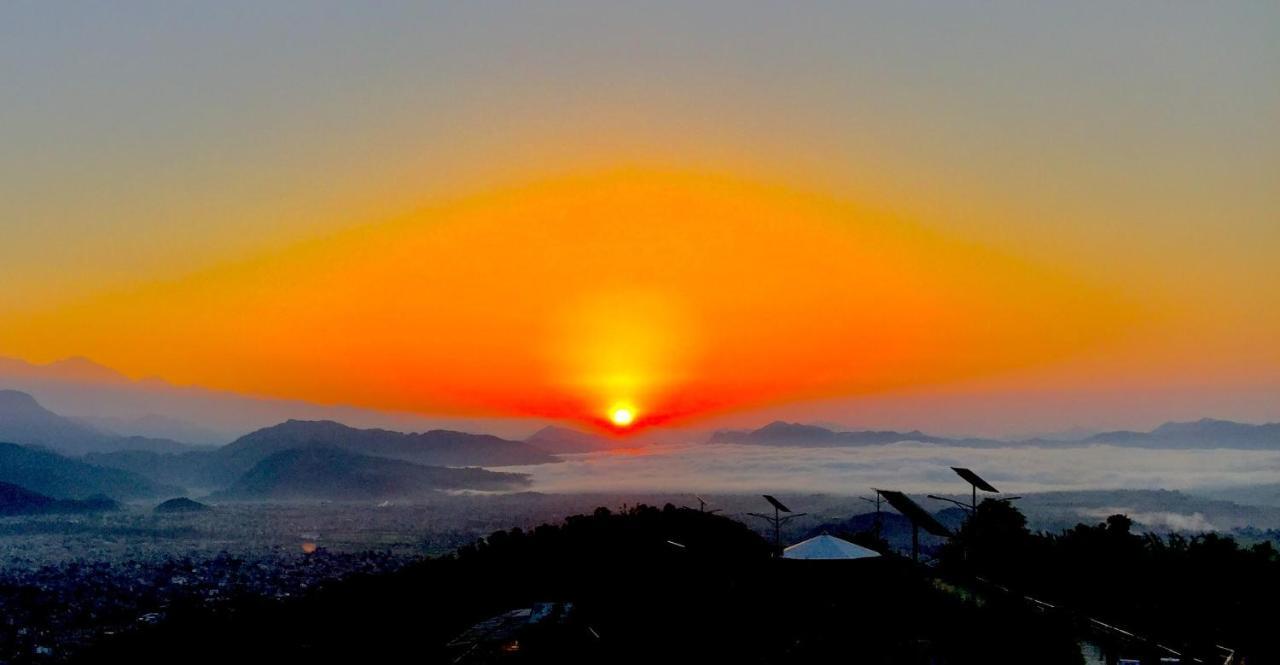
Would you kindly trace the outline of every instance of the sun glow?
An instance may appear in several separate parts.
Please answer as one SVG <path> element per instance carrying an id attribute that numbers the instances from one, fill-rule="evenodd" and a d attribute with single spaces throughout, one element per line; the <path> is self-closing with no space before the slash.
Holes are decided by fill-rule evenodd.
<path id="1" fill-rule="evenodd" d="M 22 316 L 0 315 L 0 350 L 38 360 L 82 353 L 131 374 L 257 394 L 425 413 L 524 416 L 578 421 L 618 433 L 784 401 L 926 386 L 1042 362 L 1106 341 L 1130 312 L 1106 290 L 1045 267 L 933 233 L 907 222 L 820 195 L 723 176 L 620 169 L 533 183 L 443 202 L 402 218 L 363 226 L 247 260 Z"/>
<path id="2" fill-rule="evenodd" d="M 610 414 L 610 419 L 613 424 L 618 427 L 628 427 L 634 422 L 635 416 L 634 410 L 628 407 L 622 406 L 613 408 Z"/>

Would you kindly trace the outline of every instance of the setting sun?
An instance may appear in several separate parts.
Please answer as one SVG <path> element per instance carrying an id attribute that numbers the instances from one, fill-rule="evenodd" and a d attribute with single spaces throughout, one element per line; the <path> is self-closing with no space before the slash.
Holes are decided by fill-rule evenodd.
<path id="1" fill-rule="evenodd" d="M 632 409 L 625 407 L 617 407 L 612 410 L 610 417 L 614 425 L 620 427 L 625 427 L 629 426 L 633 423 L 635 415 Z"/>

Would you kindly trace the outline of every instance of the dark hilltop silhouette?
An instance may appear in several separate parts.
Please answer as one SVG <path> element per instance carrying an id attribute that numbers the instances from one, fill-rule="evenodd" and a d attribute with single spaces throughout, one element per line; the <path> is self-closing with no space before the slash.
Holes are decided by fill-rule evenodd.
<path id="1" fill-rule="evenodd" d="M 158 505 L 153 509 L 155 513 L 165 514 L 194 513 L 205 512 L 213 509 L 211 507 L 203 503 L 184 497 L 179 497 L 164 501 Z"/>
<path id="2" fill-rule="evenodd" d="M 738 521 L 692 509 L 636 507 L 617 513 L 604 508 L 535 529 L 499 531 L 447 557 L 425 560 L 390 575 L 352 578 L 283 604 L 245 602 L 221 611 L 199 610 L 178 613 L 159 626 L 110 638 L 85 654 L 78 662 L 106 662 L 126 656 L 135 663 L 305 662 L 552 663 L 778 663 L 849 662 L 890 663 L 1082 663 L 1080 640 L 1146 663 L 1177 654 L 1207 662 L 1271 662 L 1280 653 L 1268 638 L 1269 604 L 1280 590 L 1280 556 L 1268 545 L 1245 548 L 1215 534 L 1191 538 L 1137 535 L 1122 515 L 1057 534 L 1031 534 L 1018 510 L 1006 502 L 985 501 L 928 567 L 891 554 L 870 560 L 805 562 L 773 558 L 771 544 Z"/>
<path id="3" fill-rule="evenodd" d="M 221 449 L 219 453 L 234 463 L 251 465 L 271 454 L 294 448 L 317 446 L 337 448 L 360 454 L 401 459 L 422 464 L 450 466 L 503 466 L 547 463 L 557 461 L 551 455 L 521 442 L 508 440 L 490 435 L 438 430 L 419 433 L 403 433 L 380 429 L 358 429 L 330 421 L 289 421 L 247 434 Z"/>
<path id="4" fill-rule="evenodd" d="M 394 459 L 355 454 L 340 448 L 289 449 L 274 453 L 256 464 L 227 489 L 214 493 L 210 498 L 217 501 L 284 500 L 372 500 L 421 496 L 441 490 L 510 490 L 528 486 L 528 479 L 525 475 L 497 472 L 476 468 L 453 468 L 421 465 Z"/>
<path id="5" fill-rule="evenodd" d="M 368 478 L 371 488 L 366 494 L 383 496 L 387 488 L 402 487 L 415 473 L 424 478 L 420 467 L 495 467 L 556 462 L 557 458 L 525 443 L 492 436 L 440 430 L 410 434 L 375 429 L 364 430 L 326 421 L 290 421 L 246 435 L 219 449 L 167 455 L 144 451 L 122 451 L 89 455 L 84 459 L 97 465 L 126 470 L 172 485 L 209 492 L 227 489 L 247 474 L 255 471 L 254 482 L 224 496 L 252 496 L 275 493 L 261 484 L 271 472 L 318 472 L 323 459 L 336 465 L 348 460 L 367 469 L 375 465 L 379 470 Z M 455 479 L 470 479 L 479 484 L 471 489 L 495 489 L 495 478 L 473 473 L 453 473 Z M 309 464 L 299 464 L 304 458 L 285 456 L 258 470 L 257 466 L 282 453 L 307 450 L 328 451 L 306 459 Z M 462 488 L 466 482 L 446 481 L 442 472 L 434 474 L 427 488 Z M 347 484 L 334 485 L 334 492 L 348 498 L 361 494 L 352 488 L 339 492 L 336 488 Z M 311 496 L 325 489 L 321 483 L 303 494 Z M 337 467 L 328 474 L 335 479 L 343 471 Z M 350 458 L 340 458 L 331 451 L 346 452 Z M 294 494 L 297 488 L 283 493 Z"/>
<path id="6" fill-rule="evenodd" d="M 569 428 L 557 426 L 546 426 L 525 439 L 525 443 L 545 452 L 554 454 L 595 452 L 611 449 L 615 445 L 605 437 Z"/>
<path id="7" fill-rule="evenodd" d="M 97 495 L 103 495 L 119 500 L 153 498 L 181 493 L 179 488 L 153 481 L 141 475 L 127 471 L 107 468 L 67 458 L 47 450 L 9 443 L 0 443 L 0 482 L 10 483 L 32 491 L 57 498 L 82 499 Z"/>
<path id="8" fill-rule="evenodd" d="M 0 482 L 0 516 L 48 514 L 76 514 L 106 512 L 118 510 L 120 507 L 118 503 L 104 496 L 95 496 L 83 500 L 65 499 L 55 499 L 10 483 Z"/>
<path id="9" fill-rule="evenodd" d="M 552 463 L 558 458 L 531 444 L 488 435 L 439 430 L 410 434 L 377 429 L 359 429 L 328 421 L 289 421 L 244 435 L 227 445 L 209 450 L 176 444 L 178 451 L 141 438 L 106 435 L 43 408 L 31 396 L 15 391 L 0 391 L 0 429 L 19 436 L 15 443 L 0 443 L 0 481 L 60 499 L 81 499 L 94 494 L 120 500 L 151 499 L 179 494 L 214 494 L 219 500 L 353 500 L 419 497 L 443 490 L 509 490 L 527 487 L 527 476 L 470 468 Z M 88 451 L 78 458 L 69 457 L 69 450 Z"/>

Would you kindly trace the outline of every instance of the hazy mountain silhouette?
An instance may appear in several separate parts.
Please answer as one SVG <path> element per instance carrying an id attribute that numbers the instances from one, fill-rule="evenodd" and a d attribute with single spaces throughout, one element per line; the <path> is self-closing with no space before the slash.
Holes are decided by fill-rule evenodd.
<path id="1" fill-rule="evenodd" d="M 523 442 L 512 441 L 489 435 L 437 430 L 420 433 L 403 433 L 380 429 L 357 429 L 332 421 L 289 421 L 247 434 L 217 452 L 230 460 L 250 466 L 278 451 L 315 446 L 336 448 L 359 454 L 400 459 L 423 464 L 445 466 L 502 466 L 538 464 L 557 461 L 554 457 Z"/>
<path id="2" fill-rule="evenodd" d="M 0 357 L 0 387 L 17 389 L 35 396 L 43 405 L 65 416 L 72 416 L 115 433 L 172 439 L 197 444 L 222 445 L 248 432 L 290 419 L 335 420 L 359 427 L 379 427 L 402 431 L 423 431 L 433 429 L 494 432 L 506 436 L 523 436 L 539 423 L 514 418 L 445 418 L 336 405 L 320 405 L 298 400 L 255 397 L 195 386 L 177 386 L 158 378 L 133 379 L 85 358 L 71 358 L 47 364 L 36 364 L 17 359 Z M 155 422 L 156 414 L 166 422 Z"/>
<path id="3" fill-rule="evenodd" d="M 1169 422 L 1149 432 L 1121 431 L 1100 433 L 1076 440 L 1038 438 L 1012 441 L 980 438 L 953 438 L 930 435 L 919 431 L 838 431 L 814 425 L 780 422 L 774 422 L 755 430 L 721 430 L 712 434 L 708 441 L 712 443 L 733 443 L 778 446 L 813 447 L 829 447 L 885 444 L 910 441 L 964 447 L 1051 446 L 1057 447 L 1096 444 L 1167 449 L 1186 448 L 1280 449 L 1280 422 L 1257 425 L 1205 418 L 1194 422 Z"/>
<path id="4" fill-rule="evenodd" d="M 151 498 L 182 493 L 177 488 L 156 483 L 138 474 L 123 470 L 106 468 L 67 458 L 50 451 L 11 443 L 0 443 L 0 482 L 9 483 L 56 498 L 84 499 L 98 494 L 118 499 Z"/>
<path id="5" fill-rule="evenodd" d="M 166 439 L 196 446 L 222 446 L 234 437 L 226 437 L 219 431 L 179 419 L 157 414 L 146 414 L 135 417 L 91 416 L 79 416 L 72 419 L 103 432 L 128 437 L 134 436 L 156 439 Z"/>
<path id="6" fill-rule="evenodd" d="M 159 482 L 175 484 L 189 489 L 210 491 L 226 488 L 266 458 L 283 451 L 314 448 L 333 448 L 361 455 L 396 459 L 431 466 L 505 466 L 556 462 L 556 457 L 522 442 L 511 441 L 492 436 L 440 430 L 411 434 L 374 429 L 364 430 L 329 421 L 299 421 L 293 420 L 250 433 L 223 447 L 209 451 L 193 451 L 180 454 L 160 454 L 142 451 L 125 451 L 87 455 L 85 460 L 99 465 L 138 473 Z"/>
<path id="7" fill-rule="evenodd" d="M 614 447 L 611 441 L 605 437 L 559 426 L 547 426 L 526 438 L 524 442 L 542 451 L 554 454 L 565 453 L 584 453 L 605 450 Z"/>
<path id="8" fill-rule="evenodd" d="M 918 431 L 905 432 L 889 431 L 836 431 L 821 426 L 777 421 L 755 430 L 723 430 L 712 433 L 710 443 L 742 443 L 764 445 L 812 447 L 819 446 L 847 446 L 884 444 L 902 441 L 912 441 L 936 443 L 945 443 L 953 440 L 928 435 Z"/>
<path id="9" fill-rule="evenodd" d="M 1100 433 L 1087 438 L 1086 442 L 1157 448 L 1199 448 L 1280 449 L 1280 422 L 1256 425 L 1206 418 L 1192 422 L 1172 422 L 1166 423 L 1149 432 L 1119 431 Z"/>
<path id="10" fill-rule="evenodd" d="M 10 483 L 0 482 L 0 515 L 8 516 L 15 515 L 73 513 L 88 513 L 114 511 L 119 509 L 118 503 L 104 496 L 96 496 L 84 500 L 56 499 Z"/>
<path id="11" fill-rule="evenodd" d="M 93 429 L 62 417 L 44 408 L 30 395 L 15 390 L 0 390 L 0 440 L 12 441 L 29 445 L 39 445 L 58 450 L 75 449 L 78 453 L 100 447 L 108 437 Z"/>
<path id="12" fill-rule="evenodd" d="M 118 384 L 127 383 L 131 380 L 122 374 L 83 357 L 76 356 L 63 359 L 46 364 L 35 364 L 16 359 L 0 357 L 0 376 L 19 378 L 37 378 L 86 383 L 107 384 Z"/>
<path id="13" fill-rule="evenodd" d="M 203 503 L 184 497 L 179 497 L 164 501 L 154 508 L 154 512 L 164 514 L 205 512 L 211 510 L 211 507 Z"/>
<path id="14" fill-rule="evenodd" d="M 135 473 L 158 483 L 177 486 L 189 490 L 211 491 L 225 487 L 248 468 L 234 467 L 215 451 L 200 450 L 177 454 L 169 454 L 135 450 L 126 450 L 104 453 L 93 453 L 83 456 L 84 461 L 98 466 Z"/>
<path id="15" fill-rule="evenodd" d="M 0 390 L 0 441 L 9 441 L 26 445 L 36 445 L 72 455 L 119 450 L 147 450 L 159 452 L 176 452 L 190 450 L 189 446 L 171 440 L 132 436 L 126 437 L 104 432 L 52 412 L 42 406 L 29 394 L 14 390 Z"/>
<path id="16" fill-rule="evenodd" d="M 261 460 L 227 489 L 211 496 L 217 500 L 287 500 L 310 499 L 339 500 L 368 500 L 420 496 L 447 489 L 502 490 L 514 489 L 528 484 L 527 476 L 519 474 L 503 473 L 474 468 L 451 468 L 421 465 L 396 459 L 369 456 L 329 447 L 311 447 L 277 452 Z"/>

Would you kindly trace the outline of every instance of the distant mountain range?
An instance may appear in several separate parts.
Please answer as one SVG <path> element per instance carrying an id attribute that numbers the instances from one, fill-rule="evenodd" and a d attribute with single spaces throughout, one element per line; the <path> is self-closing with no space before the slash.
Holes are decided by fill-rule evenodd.
<path id="1" fill-rule="evenodd" d="M 398 492 L 408 496 L 444 489 L 496 490 L 526 487 L 528 478 L 517 474 L 501 474 L 468 467 L 540 464 L 558 461 L 553 455 L 530 444 L 487 435 L 440 430 L 411 434 L 376 429 L 364 430 L 329 421 L 290 421 L 256 431 L 218 449 L 196 449 L 176 443 L 176 449 L 154 445 L 154 440 L 105 434 L 45 409 L 29 395 L 15 391 L 0 391 L 0 430 L 17 441 L 0 445 L 0 480 L 58 498 L 78 498 L 99 493 L 122 500 L 181 495 L 184 489 L 219 493 L 222 498 L 303 498 L 355 499 L 361 496 L 387 498 Z M 54 453 L 54 449 L 67 453 L 90 451 L 77 460 Z M 361 482 L 369 486 L 361 491 L 354 486 Z"/>
<path id="2" fill-rule="evenodd" d="M 439 490 L 512 490 L 529 485 L 527 475 L 503 473 L 474 468 L 451 468 L 420 465 L 393 459 L 357 454 L 336 448 L 310 447 L 305 449 L 289 449 L 274 453 L 260 461 L 228 488 L 210 496 L 215 500 L 371 500 L 423 496 Z"/>
<path id="3" fill-rule="evenodd" d="M 885 431 L 838 431 L 819 426 L 777 421 L 755 430 L 723 430 L 713 433 L 709 441 L 713 443 L 739 443 L 780 446 L 816 447 L 870 445 L 892 443 L 900 441 L 913 441 L 937 443 L 948 441 L 916 431 L 907 432 Z"/>
<path id="4" fill-rule="evenodd" d="M 10 443 L 0 443 L 0 482 L 13 484 L 34 492 L 62 499 L 85 499 L 99 494 L 120 500 L 152 498 L 182 494 L 179 488 L 155 482 L 141 475 L 125 470 L 106 468 L 67 458 L 47 450 Z"/>
<path id="5" fill-rule="evenodd" d="M 124 451 L 87 455 L 84 460 L 101 466 L 130 471 L 156 480 L 196 490 L 212 491 L 228 487 L 268 458 L 283 452 L 318 449 L 344 451 L 359 457 L 385 459 L 398 464 L 432 468 L 523 465 L 556 462 L 556 458 L 525 443 L 490 436 L 440 430 L 416 434 L 408 434 L 383 430 L 363 430 L 328 421 L 289 421 L 244 436 L 228 445 L 212 451 L 196 451 L 179 454 L 160 454 L 143 451 Z M 278 466 L 284 472 L 314 471 L 314 466 Z M 331 455 L 323 458 L 337 463 L 338 459 Z"/>
<path id="6" fill-rule="evenodd" d="M 887 444 L 899 442 L 917 442 L 964 447 L 996 447 L 1029 446 L 1064 447 L 1102 444 L 1129 447 L 1173 449 L 1218 448 L 1268 450 L 1280 450 L 1280 422 L 1257 425 L 1210 419 L 1192 422 L 1167 423 L 1149 432 L 1120 431 L 1100 433 L 1080 439 L 1045 439 L 1005 440 L 974 438 L 953 438 L 930 435 L 919 431 L 840 431 L 819 426 L 777 421 L 756 430 L 723 430 L 713 433 L 708 442 L 801 447 L 836 447 Z"/>
<path id="7" fill-rule="evenodd" d="M 211 428 L 204 427 L 178 419 L 155 414 L 147 414 L 133 417 L 89 416 L 74 417 L 73 419 L 101 432 L 129 437 L 142 437 L 156 439 L 166 439 L 197 447 L 210 447 L 222 445 L 233 438 Z"/>
<path id="8" fill-rule="evenodd" d="M 555 454 L 564 454 L 597 452 L 607 450 L 616 446 L 612 441 L 605 437 L 559 426 L 547 426 L 525 439 L 525 443 L 545 452 Z"/>
<path id="9" fill-rule="evenodd" d="M 208 492 L 224 487 L 253 465 L 233 466 L 215 451 L 194 451 L 178 454 L 166 454 L 147 451 L 125 450 L 106 453 L 90 453 L 82 458 L 85 462 L 102 467 L 130 472 L 163 484 L 180 487 L 192 492 Z"/>
<path id="10" fill-rule="evenodd" d="M 401 459 L 422 464 L 448 466 L 503 466 L 540 464 L 558 461 L 551 455 L 522 442 L 508 440 L 485 434 L 474 434 L 445 430 L 435 430 L 419 433 L 403 433 L 380 429 L 357 429 L 332 421 L 289 421 L 247 434 L 218 451 L 227 458 L 250 466 L 270 454 L 288 449 L 317 446 L 332 447 L 360 454 Z"/>
<path id="11" fill-rule="evenodd" d="M 243 500 L 295 498 L 349 500 L 406 496 L 451 489 L 504 490 L 527 487 L 528 477 L 470 468 L 533 465 L 559 461 L 556 455 L 595 452 L 615 447 L 610 438 L 562 427 L 546 427 L 522 441 L 442 429 L 413 433 L 354 427 L 330 420 L 289 420 L 250 432 L 221 447 L 194 447 L 161 437 L 123 436 L 46 409 L 31 395 L 14 390 L 0 390 L 0 443 L 0 475 L 0 481 L 57 500 L 81 500 L 97 494 L 120 500 L 151 499 L 188 494 Z M 1257 425 L 1207 419 L 1194 422 L 1168 423 L 1148 432 L 1115 431 L 1069 439 L 1042 438 L 1017 440 L 942 437 L 918 431 L 867 430 L 845 431 L 815 425 L 775 422 L 756 430 L 720 431 L 710 436 L 710 442 L 803 447 L 860 446 L 912 441 L 951 446 L 975 447 L 1111 445 L 1150 448 L 1224 448 L 1280 450 L 1280 423 Z M 44 366 L 16 365 L 0 357 L 0 376 L 25 373 L 133 390 L 137 384 L 84 360 Z M 180 427 L 160 415 L 148 421 L 157 429 Z"/>
<path id="12" fill-rule="evenodd" d="M 803 447 L 835 447 L 888 444 L 905 441 L 974 447 L 989 447 L 1011 445 L 1011 442 L 977 438 L 950 438 L 931 435 L 915 430 L 905 432 L 888 430 L 866 430 L 844 431 L 831 429 L 823 426 L 777 421 L 755 430 L 721 430 L 713 433 L 708 441 L 712 443 L 736 443 L 760 445 Z"/>
<path id="13" fill-rule="evenodd" d="M 122 436 L 101 431 L 69 418 L 58 415 L 42 407 L 31 395 L 14 390 L 0 390 L 0 441 L 6 441 L 41 446 L 72 455 L 119 450 L 147 450 L 155 452 L 179 452 L 191 450 L 192 447 L 175 441 L 137 436 Z"/>
<path id="14" fill-rule="evenodd" d="M 1280 422 L 1257 425 L 1205 418 L 1194 422 L 1174 422 L 1166 423 L 1149 432 L 1119 431 L 1100 433 L 1084 439 L 1085 443 L 1109 443 L 1117 445 L 1158 448 L 1229 448 L 1271 450 L 1280 449 Z"/>
<path id="15" fill-rule="evenodd" d="M 458 418 L 436 417 L 347 406 L 318 405 L 302 401 L 251 396 L 195 386 L 178 386 L 157 378 L 134 379 L 86 358 L 70 358 L 46 364 L 31 363 L 19 359 L 0 357 L 0 388 L 10 388 L 31 394 L 48 408 L 109 433 L 167 439 L 201 445 L 222 445 L 248 432 L 288 420 L 335 420 L 357 427 L 377 427 L 403 431 L 442 429 L 489 432 L 506 437 L 522 437 L 546 422 L 513 418 Z"/>
<path id="16" fill-rule="evenodd" d="M 84 500 L 56 499 L 10 483 L 0 482 L 0 516 L 6 516 L 40 514 L 75 514 L 105 512 L 118 510 L 120 506 L 117 502 L 105 497 L 93 497 Z"/>

